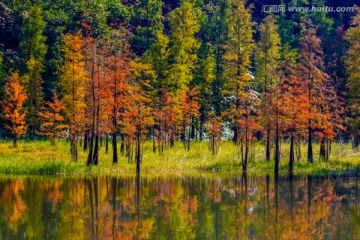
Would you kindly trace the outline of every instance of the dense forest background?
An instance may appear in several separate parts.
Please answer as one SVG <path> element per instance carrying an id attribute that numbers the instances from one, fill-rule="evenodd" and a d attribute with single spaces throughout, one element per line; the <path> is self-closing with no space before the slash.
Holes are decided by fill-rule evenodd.
<path id="1" fill-rule="evenodd" d="M 315 140 L 321 143 L 321 154 L 324 159 L 328 157 L 331 141 L 335 139 L 353 140 L 354 146 L 358 146 L 359 130 L 359 104 L 358 50 L 360 21 L 356 10 L 345 12 L 283 12 L 271 14 L 262 11 L 264 5 L 353 7 L 358 1 L 295 0 L 287 1 L 197 0 L 193 1 L 129 0 L 95 0 L 43 1 L 3 0 L 0 4 L 0 91 L 3 112 L 0 122 L 0 134 L 2 138 L 12 137 L 16 142 L 20 135 L 29 139 L 70 137 L 72 155 L 77 158 L 77 147 L 80 141 L 85 149 L 90 148 L 88 163 L 97 163 L 98 141 L 111 138 L 114 152 L 118 152 L 116 139 L 120 137 L 120 151 L 126 151 L 132 154 L 132 144 L 138 146 L 135 155 L 140 155 L 140 143 L 143 138 L 153 139 L 154 151 L 162 151 L 177 139 L 181 139 L 186 149 L 190 149 L 190 141 L 209 139 L 213 153 L 217 152 L 217 143 L 222 138 L 232 138 L 239 146 L 246 162 L 249 145 L 252 141 L 263 140 L 267 149 L 266 158 L 270 159 L 270 149 L 275 148 L 274 155 L 277 159 L 279 141 L 286 138 L 293 145 L 301 141 L 308 141 L 308 160 L 313 161 L 311 141 Z"/>

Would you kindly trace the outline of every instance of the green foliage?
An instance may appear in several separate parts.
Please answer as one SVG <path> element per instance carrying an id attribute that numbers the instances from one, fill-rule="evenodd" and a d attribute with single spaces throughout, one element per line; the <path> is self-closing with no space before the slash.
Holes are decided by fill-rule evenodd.
<path id="1" fill-rule="evenodd" d="M 197 52 L 200 46 L 200 41 L 194 36 L 200 29 L 200 22 L 203 15 L 200 9 L 194 6 L 191 1 L 183 0 L 179 8 L 175 9 L 171 14 L 170 19 L 170 24 L 171 32 L 170 30 L 171 65 L 171 69 L 169 77 L 171 82 L 171 90 L 173 93 L 178 92 L 183 92 L 191 81 L 193 79 L 194 67 L 198 57 Z"/>
<path id="2" fill-rule="evenodd" d="M 108 1 L 107 2 L 107 11 L 109 11 L 109 20 L 119 19 L 122 22 L 126 22 L 130 20 L 131 15 L 130 10 L 120 1 L 114 0 L 110 0 Z"/>
<path id="3" fill-rule="evenodd" d="M 152 85 L 155 91 L 155 96 L 159 96 L 159 94 L 162 88 L 169 88 L 170 86 L 168 81 L 169 67 L 168 60 L 170 52 L 168 47 L 169 41 L 168 37 L 160 29 L 156 34 L 156 41 L 152 45 L 148 52 L 146 52 L 145 57 L 145 61 L 150 63 L 153 71 L 155 72 L 156 76 L 153 80 Z"/>
<path id="4" fill-rule="evenodd" d="M 243 91 L 248 84 L 250 76 L 248 74 L 251 64 L 250 57 L 252 53 L 254 45 L 253 44 L 253 22 L 251 22 L 251 13 L 249 8 L 245 8 L 245 0 L 232 0 L 232 7 L 228 8 L 226 21 L 228 25 L 228 38 L 226 48 L 226 52 L 224 56 L 224 60 L 226 63 L 223 76 L 226 80 L 228 89 L 230 94 L 238 95 L 238 91 Z"/>
<path id="5" fill-rule="evenodd" d="M 44 58 L 47 51 L 47 47 L 45 43 L 46 42 L 46 38 L 43 34 L 46 23 L 43 18 L 41 8 L 36 6 L 30 8 L 29 12 L 24 13 L 24 21 L 22 27 L 22 39 L 20 43 L 20 47 L 24 63 L 28 62 L 32 58 L 40 64 L 44 64 Z"/>
<path id="6" fill-rule="evenodd" d="M 279 81 L 279 74 L 280 66 L 279 62 L 280 58 L 280 38 L 278 32 L 277 33 L 278 28 L 273 15 L 268 15 L 260 25 L 259 28 L 260 38 L 257 44 L 255 55 L 255 59 L 256 71 L 255 76 L 257 83 L 257 89 L 263 92 L 266 92 L 268 88 L 275 84 Z"/>
<path id="7" fill-rule="evenodd" d="M 204 49 L 204 56 L 200 56 L 199 63 L 199 67 L 198 74 L 194 80 L 192 85 L 198 89 L 199 93 L 199 101 L 200 111 L 199 109 L 200 117 L 199 115 L 200 121 L 200 130 L 201 139 L 203 133 L 205 121 L 215 115 L 212 106 L 215 101 L 213 93 L 213 87 L 216 76 L 215 70 L 216 66 L 215 56 L 213 52 L 213 48 L 211 46 Z"/>
<path id="8" fill-rule="evenodd" d="M 360 124 L 360 88 L 360 48 L 359 44 L 360 34 L 360 9 L 356 7 L 357 15 L 353 17 L 352 22 L 351 28 L 347 31 L 346 35 L 346 39 L 349 43 L 349 47 L 346 58 L 348 76 L 348 86 L 349 90 L 348 95 L 349 102 L 348 107 L 352 116 L 352 119 L 348 120 L 356 138 L 360 134 L 359 130 Z"/>
<path id="9" fill-rule="evenodd" d="M 32 139 L 40 128 L 41 122 L 41 118 L 38 113 L 40 113 L 44 103 L 43 84 L 43 80 L 41 74 L 43 70 L 43 66 L 41 62 L 32 57 L 31 57 L 27 63 L 28 72 L 23 76 L 23 80 L 26 91 L 28 97 L 25 105 L 26 111 L 26 120 L 28 128 L 27 128 L 30 135 Z"/>
<path id="10" fill-rule="evenodd" d="M 2 53 L 0 51 L 0 99 L 4 92 L 5 80 L 6 75 L 4 70 L 3 61 Z"/>
<path id="11" fill-rule="evenodd" d="M 134 13 L 133 20 L 137 25 L 134 36 L 132 37 L 131 42 L 134 52 L 141 55 L 141 54 L 149 49 L 154 43 L 154 36 L 156 36 L 158 32 L 163 30 L 163 23 L 164 17 L 162 13 L 163 3 L 161 0 L 142 0 L 134 6 Z"/>

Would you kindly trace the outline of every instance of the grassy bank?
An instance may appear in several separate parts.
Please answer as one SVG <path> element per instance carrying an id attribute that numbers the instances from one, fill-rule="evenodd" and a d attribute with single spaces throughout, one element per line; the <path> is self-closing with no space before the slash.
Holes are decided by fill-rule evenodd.
<path id="1" fill-rule="evenodd" d="M 109 154 L 105 154 L 105 147 L 101 148 L 100 153 L 99 166 L 89 168 L 85 166 L 87 152 L 79 151 L 79 162 L 71 162 L 69 152 L 69 142 L 63 141 L 59 142 L 56 146 L 50 146 L 49 142 L 45 141 L 27 142 L 21 141 L 18 148 L 13 148 L 11 142 L 0 142 L 0 174 L 62 174 L 91 175 L 128 174 L 135 173 L 135 163 L 128 163 L 128 161 L 124 156 L 120 157 L 119 162 L 116 166 L 112 166 L 111 153 L 111 148 Z M 152 152 L 151 142 L 144 143 L 143 154 L 143 160 L 141 168 L 143 173 L 195 172 L 203 171 L 208 172 L 241 172 L 241 165 L 237 147 L 231 142 L 223 142 L 218 155 L 212 155 L 208 148 L 208 144 L 196 142 L 192 144 L 190 152 L 185 152 L 181 143 L 177 143 L 175 147 L 166 150 L 162 156 Z M 360 175 L 360 152 L 352 149 L 350 144 L 344 144 L 334 143 L 332 146 L 332 152 L 329 162 L 319 162 L 317 158 L 314 164 L 310 164 L 306 162 L 306 145 L 301 145 L 302 159 L 295 162 L 294 173 L 297 175 L 307 174 L 312 175 L 323 175 L 332 174 L 339 175 L 343 174 Z M 251 149 L 251 159 L 249 162 L 248 173 L 257 175 L 272 174 L 274 165 L 273 161 L 266 162 L 264 158 L 265 154 L 265 150 L 263 144 L 257 143 Z M 289 144 L 285 142 L 281 144 L 281 158 L 280 167 L 281 173 L 286 174 L 288 166 L 288 160 Z M 318 156 L 319 146 L 315 144 L 315 156 Z"/>

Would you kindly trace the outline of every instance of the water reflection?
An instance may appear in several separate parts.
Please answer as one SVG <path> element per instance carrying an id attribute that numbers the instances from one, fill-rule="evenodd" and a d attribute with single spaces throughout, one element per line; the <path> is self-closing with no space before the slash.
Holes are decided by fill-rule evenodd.
<path id="1" fill-rule="evenodd" d="M 241 239 L 245 238 L 258 239 L 360 239 L 360 215 L 358 201 L 358 178 L 304 177 L 279 177 L 277 181 L 269 176 L 257 177 L 243 175 L 237 176 L 228 176 L 208 175 L 199 177 L 185 176 L 143 177 L 139 175 L 135 177 L 117 178 L 111 177 L 74 179 L 62 178 L 36 178 L 0 179 L 0 239 L 153 239 Z"/>

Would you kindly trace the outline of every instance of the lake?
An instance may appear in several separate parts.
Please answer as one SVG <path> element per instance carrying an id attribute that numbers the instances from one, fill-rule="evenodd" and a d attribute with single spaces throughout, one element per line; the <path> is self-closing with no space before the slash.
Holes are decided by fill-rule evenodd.
<path id="1" fill-rule="evenodd" d="M 271 177 L 266 176 L 262 177 L 234 175 L 195 174 L 196 176 L 180 175 L 117 177 L 78 178 L 58 177 L 0 177 L 0 239 L 360 239 L 360 214 L 358 178 L 322 177 L 280 177 L 277 182 Z"/>

